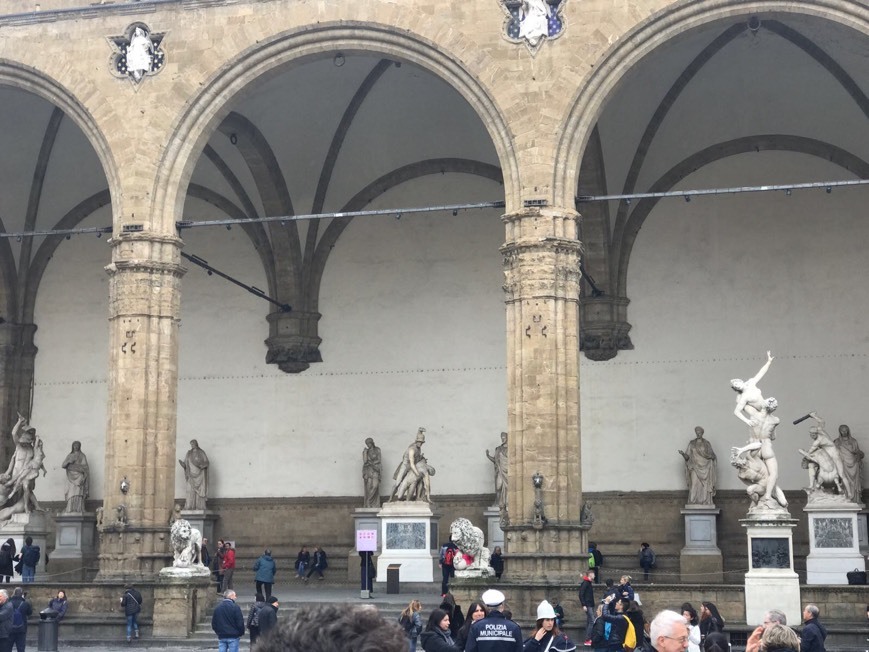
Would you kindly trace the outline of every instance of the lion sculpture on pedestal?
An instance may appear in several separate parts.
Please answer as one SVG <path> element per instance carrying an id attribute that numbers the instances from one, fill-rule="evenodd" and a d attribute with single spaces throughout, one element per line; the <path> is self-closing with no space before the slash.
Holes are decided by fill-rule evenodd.
<path id="1" fill-rule="evenodd" d="M 455 543 L 459 550 L 452 560 L 457 577 L 467 577 L 490 576 L 494 575 L 494 571 L 490 565 L 491 552 L 484 545 L 484 536 L 482 530 L 474 525 L 466 518 L 458 518 L 450 526 L 451 540 Z"/>
<path id="2" fill-rule="evenodd" d="M 202 535 L 198 529 L 192 527 L 186 519 L 178 519 L 172 524 L 170 532 L 170 539 L 174 556 L 173 567 L 180 568 L 186 568 L 202 565 L 201 557 Z"/>

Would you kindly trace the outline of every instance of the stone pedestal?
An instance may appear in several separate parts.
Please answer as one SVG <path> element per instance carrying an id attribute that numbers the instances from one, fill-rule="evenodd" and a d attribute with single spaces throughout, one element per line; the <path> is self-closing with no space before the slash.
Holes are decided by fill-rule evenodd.
<path id="1" fill-rule="evenodd" d="M 385 504 L 377 515 L 381 519 L 380 542 L 381 553 L 377 561 L 377 577 L 385 579 L 387 575 L 387 567 L 392 564 L 401 564 L 399 575 L 399 582 L 434 582 L 434 574 L 433 570 L 438 548 L 437 535 L 437 520 L 440 516 L 433 513 L 430 504 L 423 502 L 406 502 L 400 501 Z"/>
<path id="2" fill-rule="evenodd" d="M 869 510 L 862 509 L 857 515 L 857 517 L 859 548 L 861 553 L 864 557 L 869 555 Z"/>
<path id="3" fill-rule="evenodd" d="M 55 548 L 51 555 L 51 576 L 58 581 L 67 580 L 75 580 L 80 581 L 89 579 L 87 570 L 89 565 L 95 564 L 96 560 L 95 538 L 96 532 L 96 517 L 94 513 L 79 513 L 77 514 L 58 514 L 55 519 Z"/>
<path id="4" fill-rule="evenodd" d="M 378 515 L 382 508 L 373 507 L 375 508 L 358 508 L 353 511 L 354 529 L 354 542 L 356 538 L 355 532 L 367 530 L 375 530 L 378 534 L 378 552 L 382 546 L 381 529 L 381 520 Z M 358 552 L 355 547 L 348 550 L 347 578 L 348 582 L 356 583 L 360 582 L 360 558 Z M 378 572 L 378 579 L 385 582 L 385 573 L 382 577 Z M 379 553 L 375 552 L 375 557 Z"/>
<path id="5" fill-rule="evenodd" d="M 14 539 L 18 553 L 22 548 L 26 537 L 32 537 L 33 545 L 40 546 L 40 558 L 36 568 L 36 579 L 45 579 L 45 560 L 47 548 L 47 539 L 49 531 L 46 512 L 41 511 L 35 511 L 28 514 L 22 513 L 12 515 L 9 521 L 0 528 L 0 543 L 9 538 Z"/>
<path id="6" fill-rule="evenodd" d="M 501 527 L 500 520 L 500 511 L 497 505 L 484 509 L 484 516 L 487 520 L 486 545 L 492 552 L 497 545 L 504 551 L 504 533 Z"/>
<path id="7" fill-rule="evenodd" d="M 740 520 L 747 532 L 749 569 L 745 576 L 745 609 L 747 625 L 754 626 L 762 624 L 764 614 L 773 605 L 785 613 L 789 622 L 801 623 L 801 608 L 799 578 L 794 570 L 793 557 L 792 531 L 798 522 L 789 515 L 765 518 L 760 516 Z"/>
<path id="8" fill-rule="evenodd" d="M 181 518 L 187 520 L 193 528 L 197 529 L 201 532 L 203 537 L 208 539 L 209 551 L 216 550 L 216 543 L 213 538 L 214 526 L 219 517 L 215 512 L 208 510 L 181 510 Z"/>
<path id="9" fill-rule="evenodd" d="M 723 555 L 717 545 L 717 519 L 720 509 L 714 506 L 686 505 L 681 511 L 684 517 L 685 527 L 685 545 L 680 552 L 680 569 L 681 581 L 689 583 L 723 583 Z"/>
<path id="10" fill-rule="evenodd" d="M 808 504 L 805 508 L 808 517 L 810 552 L 806 560 L 807 576 L 807 584 L 847 585 L 846 573 L 853 570 L 865 570 L 865 559 L 859 548 L 858 529 L 858 515 L 861 507 L 853 503 L 826 503 L 820 504 Z"/>
<path id="11" fill-rule="evenodd" d="M 165 568 L 161 570 L 154 590 L 153 613 L 153 637 L 158 638 L 186 638 L 190 636 L 196 623 L 200 622 L 207 609 L 217 598 L 210 580 L 210 574 L 203 566 L 200 572 L 198 568 L 185 569 Z"/>

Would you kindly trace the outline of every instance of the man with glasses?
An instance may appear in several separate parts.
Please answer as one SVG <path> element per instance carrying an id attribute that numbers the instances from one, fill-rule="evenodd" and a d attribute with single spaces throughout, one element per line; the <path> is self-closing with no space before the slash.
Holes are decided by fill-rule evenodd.
<path id="1" fill-rule="evenodd" d="M 674 611 L 666 610 L 657 614 L 650 626 L 650 635 L 652 646 L 659 652 L 684 652 L 688 647 L 688 628 L 686 618 Z"/>
<path id="2" fill-rule="evenodd" d="M 773 609 L 768 611 L 764 614 L 763 623 L 753 631 L 746 644 L 746 652 L 759 652 L 761 643 L 762 636 L 765 630 L 775 624 L 780 624 L 787 627 L 787 619 L 785 614 L 781 610 Z"/>

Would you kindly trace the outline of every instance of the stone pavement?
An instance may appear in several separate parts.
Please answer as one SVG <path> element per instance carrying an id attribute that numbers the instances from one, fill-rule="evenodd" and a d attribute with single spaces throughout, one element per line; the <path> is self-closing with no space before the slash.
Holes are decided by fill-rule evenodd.
<path id="1" fill-rule="evenodd" d="M 419 599 L 425 609 L 431 609 L 439 605 L 441 600 L 439 581 L 431 584 L 401 585 L 401 593 L 390 595 L 385 593 L 385 584 L 376 585 L 372 599 L 362 599 L 358 588 L 320 584 L 316 580 L 306 584 L 294 583 L 287 585 L 277 585 L 273 592 L 281 600 L 281 604 L 290 610 L 309 603 L 324 603 L 373 604 L 388 616 L 396 616 L 413 599 Z M 125 632 L 120 631 L 117 643 L 79 641 L 74 643 L 64 643 L 61 629 L 58 652 L 72 652 L 86 649 L 93 652 L 120 652 L 130 650 L 141 652 L 176 650 L 217 650 L 217 639 L 205 640 L 201 637 L 181 641 L 173 640 L 149 641 L 146 637 L 127 644 L 124 639 Z M 254 587 L 235 586 L 243 612 L 254 599 Z M 249 650 L 247 635 L 241 642 L 241 650 Z M 28 649 L 37 650 L 36 643 L 28 641 Z"/>

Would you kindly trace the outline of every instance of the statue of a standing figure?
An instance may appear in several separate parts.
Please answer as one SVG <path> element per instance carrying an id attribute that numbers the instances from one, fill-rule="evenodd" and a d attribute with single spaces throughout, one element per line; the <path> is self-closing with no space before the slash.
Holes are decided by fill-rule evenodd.
<path id="1" fill-rule="evenodd" d="M 713 505 L 717 481 L 716 468 L 716 456 L 709 441 L 704 439 L 704 429 L 698 425 L 694 430 L 696 437 L 687 444 L 687 451 L 679 450 L 678 453 L 684 458 L 686 466 L 685 472 L 688 491 L 688 505 Z"/>
<path id="2" fill-rule="evenodd" d="M 144 29 L 140 27 L 136 27 L 126 51 L 126 61 L 127 71 L 133 76 L 136 81 L 139 81 L 143 75 L 151 71 L 153 60 L 154 45 Z"/>
<path id="3" fill-rule="evenodd" d="M 501 445 L 497 446 L 493 456 L 486 448 L 486 456 L 494 464 L 494 484 L 497 502 L 501 515 L 502 521 L 505 518 L 507 509 L 508 471 L 508 432 L 501 432 Z"/>
<path id="4" fill-rule="evenodd" d="M 864 455 L 857 442 L 852 436 L 848 425 L 843 424 L 838 427 L 839 437 L 833 441 L 839 452 L 851 491 L 849 501 L 862 505 L 863 481 L 863 461 Z"/>
<path id="5" fill-rule="evenodd" d="M 380 507 L 380 489 L 382 466 L 382 460 L 380 448 L 376 446 L 373 439 L 369 437 L 365 441 L 366 448 L 363 451 L 363 471 L 362 471 L 364 486 L 364 508 Z"/>
<path id="6" fill-rule="evenodd" d="M 427 476 L 430 468 L 424 461 L 421 448 L 425 441 L 425 428 L 420 427 L 414 442 L 406 449 L 398 466 L 393 476 L 394 484 L 389 502 L 404 500 L 417 500 L 418 489 L 424 490 L 428 480 Z"/>
<path id="7" fill-rule="evenodd" d="M 63 513 L 83 513 L 85 509 L 85 501 L 89 495 L 89 468 L 86 456 L 81 451 L 81 445 L 80 441 L 74 441 L 70 452 L 60 466 L 66 470 L 67 482 L 65 496 L 67 502 Z"/>
<path id="8" fill-rule="evenodd" d="M 196 439 L 190 441 L 191 447 L 184 460 L 178 460 L 184 470 L 187 487 L 187 493 L 185 505 L 185 510 L 205 510 L 206 506 L 208 487 L 208 473 L 209 461 L 205 452 L 199 446 Z"/>

